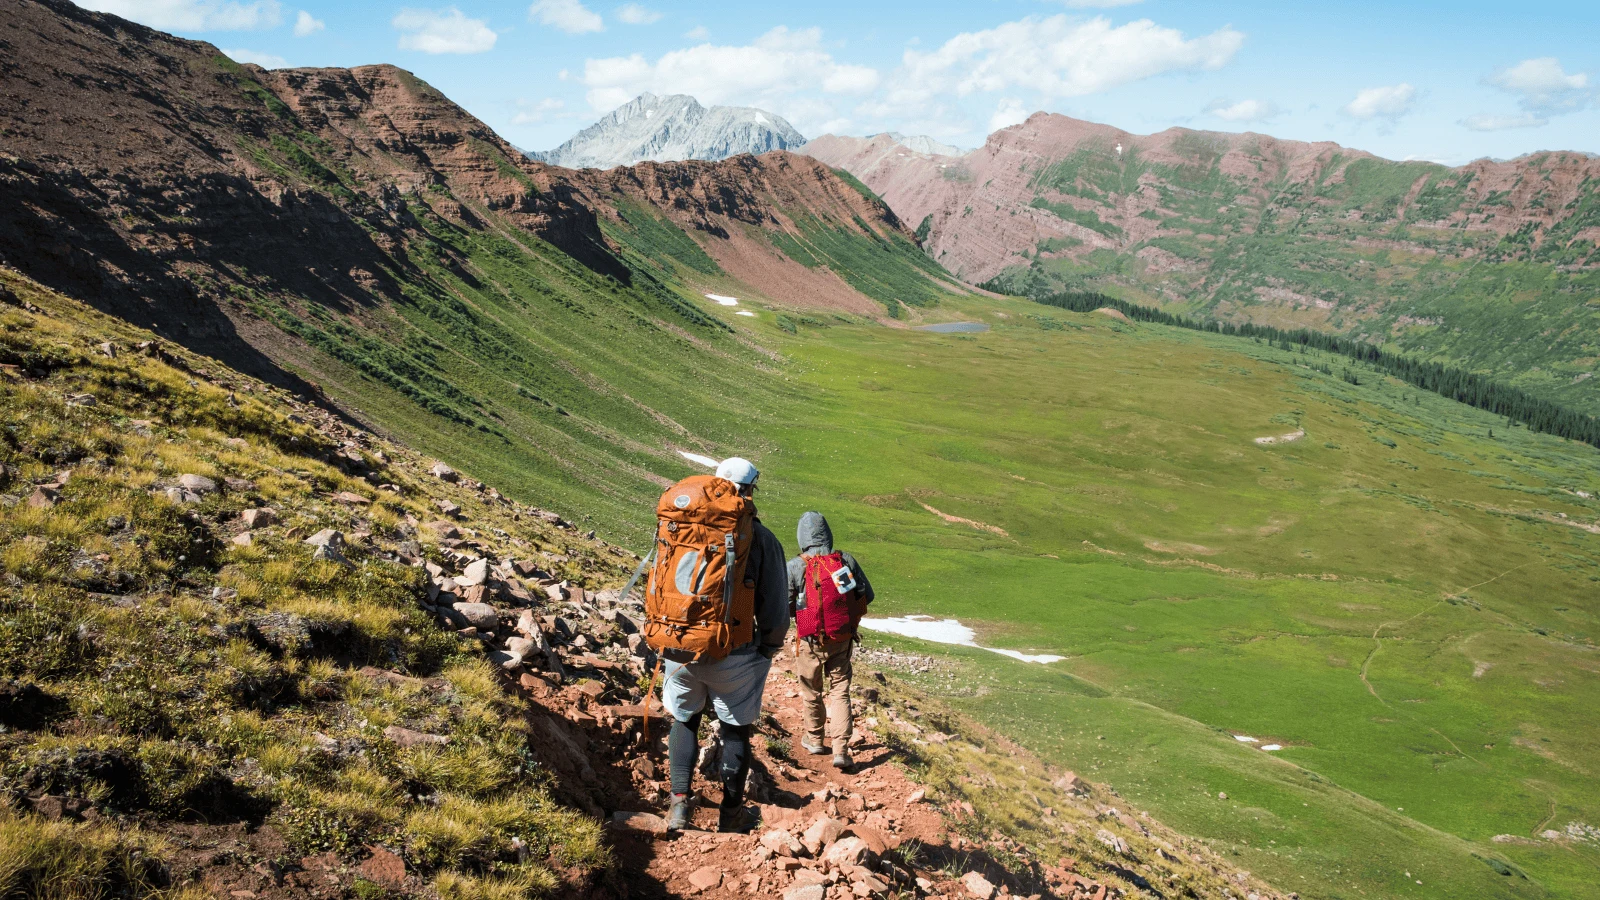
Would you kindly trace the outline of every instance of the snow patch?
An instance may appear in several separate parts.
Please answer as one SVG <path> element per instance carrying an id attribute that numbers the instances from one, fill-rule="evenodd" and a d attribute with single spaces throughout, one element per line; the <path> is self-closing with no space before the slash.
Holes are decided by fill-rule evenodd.
<path id="1" fill-rule="evenodd" d="M 737 298 L 729 296 L 708 293 L 704 295 L 709 299 L 723 306 L 734 306 L 738 304 Z"/>
<path id="2" fill-rule="evenodd" d="M 1243 735 L 1236 735 L 1233 737 L 1238 741 L 1248 743 L 1259 743 L 1258 739 L 1254 737 Z"/>
<path id="3" fill-rule="evenodd" d="M 721 462 L 715 459 L 698 454 L 679 450 L 679 455 L 690 461 L 709 468 L 716 468 Z"/>
<path id="4" fill-rule="evenodd" d="M 756 317 L 756 313 L 749 311 L 745 310 L 741 310 L 736 313 L 736 315 L 747 317 Z"/>
<path id="5" fill-rule="evenodd" d="M 912 637 L 936 643 L 973 647 L 1013 658 L 1024 662 L 1046 664 L 1065 660 L 1064 656 L 1045 654 L 1028 654 L 1014 650 L 984 647 L 976 643 L 974 630 L 955 619 L 938 619 L 924 615 L 913 615 L 902 617 L 868 617 L 861 620 L 861 626 L 870 630 Z"/>
<path id="6" fill-rule="evenodd" d="M 1271 752 L 1281 750 L 1282 746 L 1278 744 L 1266 744 L 1261 747 L 1260 750 Z"/>

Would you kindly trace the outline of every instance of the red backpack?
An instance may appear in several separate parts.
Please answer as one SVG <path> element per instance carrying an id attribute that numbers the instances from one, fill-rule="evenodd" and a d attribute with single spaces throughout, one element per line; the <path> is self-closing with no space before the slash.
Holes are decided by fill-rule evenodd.
<path id="1" fill-rule="evenodd" d="M 855 582 L 840 551 L 828 554 L 802 557 L 805 565 L 804 585 L 805 607 L 796 611 L 797 636 L 802 639 L 816 637 L 831 642 L 855 637 L 862 613 L 856 598 Z M 843 569 L 843 578 L 836 579 L 834 575 Z"/>

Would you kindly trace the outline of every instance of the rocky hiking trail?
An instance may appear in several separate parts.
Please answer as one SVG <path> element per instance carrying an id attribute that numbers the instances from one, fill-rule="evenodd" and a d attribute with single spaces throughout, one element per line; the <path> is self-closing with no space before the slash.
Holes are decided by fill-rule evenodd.
<path id="1" fill-rule="evenodd" d="M 711 833 L 719 787 L 703 777 L 695 831 L 666 835 L 665 724 L 648 692 L 654 657 L 639 635 L 642 607 L 616 590 L 638 559 L 559 513 L 525 504 L 322 407 L 92 311 L 0 267 L 0 403 L 15 425 L 0 444 L 0 574 L 9 591 L 0 597 L 0 845 L 71 848 L 21 865 L 19 879 L 80 885 L 77 895 L 243 900 L 421 898 L 492 900 L 539 896 L 620 898 L 760 896 L 805 900 L 851 897 L 1276 898 L 1284 896 L 1131 807 L 1113 790 L 1062 772 L 938 705 L 899 679 L 941 665 L 871 640 L 857 661 L 855 769 L 844 773 L 798 749 L 799 698 L 784 654 L 769 679 L 747 792 L 763 822 L 748 836 Z"/>

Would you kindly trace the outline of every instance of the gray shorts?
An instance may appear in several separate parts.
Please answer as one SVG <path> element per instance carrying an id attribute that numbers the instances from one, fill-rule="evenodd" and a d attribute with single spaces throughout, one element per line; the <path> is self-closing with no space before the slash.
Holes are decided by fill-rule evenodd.
<path id="1" fill-rule="evenodd" d="M 685 722 L 706 708 L 708 699 L 718 719 L 731 725 L 742 726 L 752 724 L 759 716 L 764 688 L 771 662 L 752 646 L 736 650 L 724 659 L 712 662 L 681 664 L 668 661 L 664 663 L 663 703 L 667 711 L 678 720 Z"/>

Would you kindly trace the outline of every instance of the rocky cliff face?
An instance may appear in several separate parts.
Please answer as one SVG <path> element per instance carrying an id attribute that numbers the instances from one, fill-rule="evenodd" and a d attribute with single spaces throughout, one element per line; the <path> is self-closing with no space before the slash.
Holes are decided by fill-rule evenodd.
<path id="1" fill-rule="evenodd" d="M 739 154 L 759 154 L 775 150 L 794 149 L 805 143 L 804 137 L 780 116 L 755 108 L 715 106 L 707 108 L 688 95 L 657 96 L 645 93 L 599 120 L 556 149 L 528 154 L 531 158 L 568 168 L 608 168 L 631 165 L 642 161 L 719 160 Z"/>
<path id="2" fill-rule="evenodd" d="M 1600 288 L 1600 160 L 1582 153 L 1542 153 L 1506 162 L 1484 160 L 1454 169 L 1426 162 L 1393 162 L 1331 143 L 1285 141 L 1258 134 L 1227 134 L 1176 129 L 1144 136 L 1059 115 L 1042 114 L 991 135 L 984 147 L 956 159 L 918 154 L 884 134 L 870 139 L 825 136 L 808 143 L 806 153 L 860 177 L 920 234 L 929 253 L 966 281 L 1027 293 L 1090 289 L 1227 321 L 1322 328 L 1400 344 L 1400 348 L 1485 370 L 1562 399 L 1600 408 L 1600 397 L 1586 394 L 1596 344 L 1571 328 L 1573 317 L 1588 318 L 1582 300 Z"/>
<path id="3" fill-rule="evenodd" d="M 352 70 L 289 70 L 272 73 L 236 64 L 208 45 L 185 41 L 59 0 L 25 1 L 5 6 L 9 61 L 0 77 L 1 183 L 7 202 L 0 205 L 0 259 L 52 286 L 94 299 L 102 308 L 276 381 L 288 379 L 255 345 L 268 338 L 234 303 L 250 291 L 295 298 L 294 303 L 349 310 L 398 296 L 397 278 L 414 269 L 409 256 L 418 198 L 434 188 L 452 189 L 497 211 L 600 271 L 626 273 L 606 252 L 592 213 L 537 165 L 511 165 L 518 153 L 484 126 L 404 71 L 384 65 Z M 472 214 L 458 204 L 449 209 L 462 218 Z"/>

